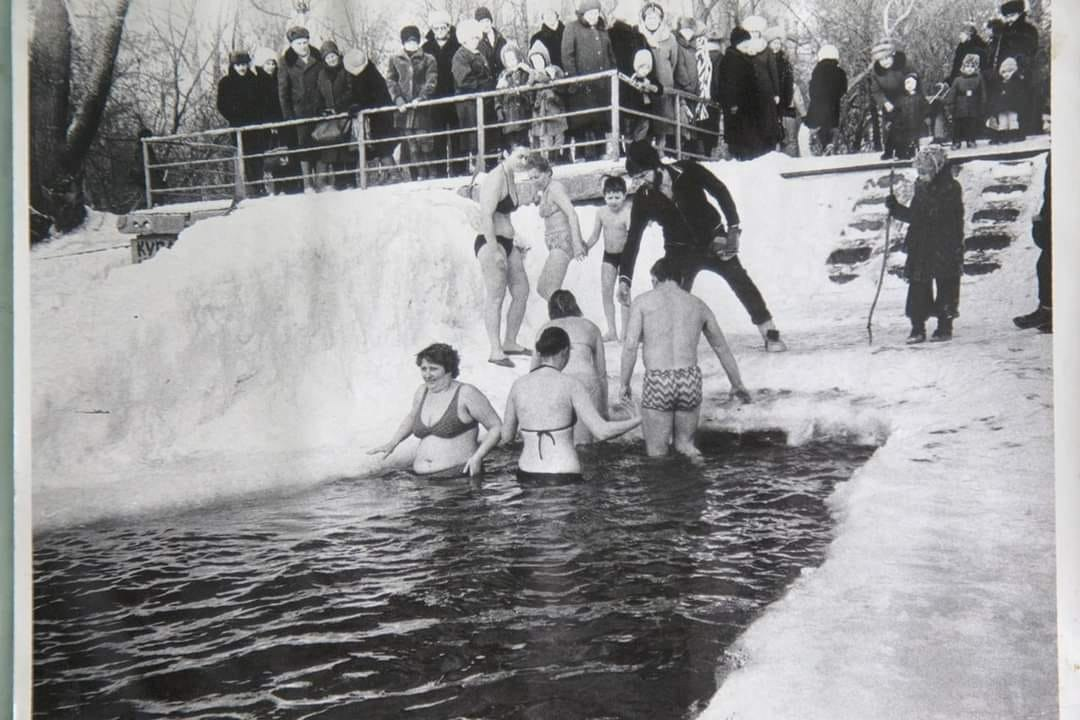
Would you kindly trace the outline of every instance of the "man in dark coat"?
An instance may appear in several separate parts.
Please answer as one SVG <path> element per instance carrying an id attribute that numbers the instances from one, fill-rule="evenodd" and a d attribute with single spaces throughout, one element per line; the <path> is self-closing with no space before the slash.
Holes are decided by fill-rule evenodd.
<path id="1" fill-rule="evenodd" d="M 537 41 L 543 43 L 550 56 L 550 64 L 563 68 L 561 55 L 562 39 L 565 27 L 557 11 L 549 8 L 544 10 L 541 16 L 541 28 L 531 36 L 529 43 L 530 47 Z"/>
<path id="2" fill-rule="evenodd" d="M 959 43 L 955 50 L 953 61 L 948 81 L 950 85 L 961 75 L 961 67 L 965 58 L 971 54 L 977 55 L 980 67 L 985 69 L 988 64 L 988 44 L 980 37 L 976 25 L 971 22 L 964 22 L 959 35 Z"/>
<path id="3" fill-rule="evenodd" d="M 278 72 L 278 87 L 280 104 L 284 118 L 290 120 L 315 117 L 319 114 L 320 102 L 318 79 L 322 65 L 320 53 L 310 45 L 310 36 L 308 30 L 302 27 L 293 27 L 286 33 L 290 46 L 283 55 Z M 315 189 L 311 165 L 313 160 L 306 152 L 299 156 L 305 191 Z M 309 147 L 313 123 L 295 126 L 297 148 Z"/>
<path id="4" fill-rule="evenodd" d="M 433 11 L 429 17 L 430 29 L 422 46 L 422 51 L 435 58 L 437 65 L 437 82 L 433 98 L 445 98 L 455 95 L 455 87 L 452 69 L 453 58 L 460 46 L 449 14 L 444 11 Z M 432 130 L 445 131 L 455 130 L 458 126 L 457 114 L 452 103 L 431 107 Z M 456 157 L 462 154 L 458 136 L 439 136 L 434 138 L 434 157 L 441 159 L 447 158 L 448 154 Z M 433 168 L 436 177 L 446 177 L 448 169 L 446 163 L 440 163 Z M 456 162 L 450 166 L 454 174 L 462 174 L 465 170 L 463 163 Z"/>
<path id="5" fill-rule="evenodd" d="M 495 85 L 495 75 L 492 71 L 479 47 L 482 32 L 479 24 L 474 20 L 467 19 L 458 24 L 457 33 L 461 46 L 456 52 L 452 61 L 452 73 L 457 94 L 470 94 L 493 90 Z M 461 137 L 461 147 L 464 154 L 468 156 L 478 155 L 479 148 L 477 128 L 478 119 L 476 103 L 471 98 L 455 104 L 459 126 L 463 133 Z M 486 166 L 486 158 L 475 157 L 475 169 L 480 170 Z M 484 103 L 484 116 L 494 115 L 489 100 Z M 485 136 L 485 155 L 489 154 L 495 149 L 486 146 Z"/>
<path id="6" fill-rule="evenodd" d="M 493 74 L 497 76 L 502 66 L 501 62 L 502 50 L 507 41 L 500 31 L 494 27 L 492 13 L 487 7 L 481 6 L 474 13 L 474 19 L 480 24 L 481 34 L 479 48 Z"/>
<path id="7" fill-rule="evenodd" d="M 738 259 L 738 244 L 741 233 L 736 205 L 725 184 L 695 160 L 683 160 L 670 165 L 663 165 L 655 148 L 647 141 L 636 141 L 627 148 L 626 172 L 641 183 L 633 198 L 628 234 L 618 268 L 620 301 L 629 298 L 630 287 L 643 232 L 648 224 L 655 221 L 661 226 L 664 240 L 665 257 L 672 259 L 679 271 L 681 286 L 689 292 L 698 273 L 705 269 L 720 276 L 727 282 L 760 331 L 768 351 L 782 351 L 786 349 L 762 295 Z M 723 220 L 708 197 L 718 204 L 723 214 Z"/>
<path id="8" fill-rule="evenodd" d="M 237 51 L 230 54 L 230 66 L 227 74 L 219 82 L 217 88 L 217 107 L 222 116 L 226 119 L 231 127 L 240 127 L 257 124 L 260 120 L 259 88 L 255 75 L 250 69 L 251 59 L 249 53 L 242 51 Z M 264 162 L 262 157 L 250 157 L 250 155 L 264 152 L 266 142 L 261 131 L 249 131 L 242 134 L 244 161 L 243 161 L 245 181 L 250 184 L 249 191 L 253 193 L 259 188 L 253 183 L 262 183 Z"/>
<path id="9" fill-rule="evenodd" d="M 817 130 L 818 142 L 824 154 L 831 154 L 835 151 L 840 120 L 840 111 L 842 99 L 848 89 L 848 80 L 846 72 L 839 66 L 839 51 L 834 45 L 824 45 L 818 53 L 818 62 L 812 72 L 809 86 L 810 104 L 805 120 L 807 127 Z"/>
<path id="10" fill-rule="evenodd" d="M 354 49 L 346 52 L 344 59 L 344 67 L 351 80 L 351 97 L 354 104 L 348 109 L 352 114 L 357 114 L 364 110 L 393 107 L 393 103 L 385 79 L 374 63 L 370 62 L 366 54 L 362 50 Z M 365 163 L 376 167 L 394 165 L 393 153 L 398 143 L 387 139 L 394 136 L 393 120 L 394 112 L 377 112 L 366 115 L 365 132 Z"/>
<path id="11" fill-rule="evenodd" d="M 1039 86 L 1036 81 L 1037 59 L 1039 48 L 1039 30 L 1028 21 L 1024 0 L 1010 0 L 1000 5 L 1001 21 L 995 25 L 995 30 L 988 49 L 989 59 L 988 73 L 993 77 L 998 73 L 1002 62 L 1011 57 L 1015 59 L 1019 67 L 1019 75 L 1024 79 L 1025 91 L 1028 101 L 1020 113 L 1021 129 L 1029 135 L 1041 131 L 1041 119 L 1038 110 L 1039 104 L 1034 89 Z"/>
<path id="12" fill-rule="evenodd" d="M 577 19 L 564 29 L 561 54 L 567 76 L 584 75 L 615 68 L 615 58 L 611 41 L 601 17 L 599 0 L 579 0 L 577 8 Z M 580 84 L 572 89 L 568 111 L 600 109 L 610 104 L 610 83 L 606 78 Z M 609 113 L 601 112 L 575 116 L 569 119 L 572 134 L 581 142 L 601 140 L 610 128 Z M 602 156 L 604 149 L 602 144 L 595 144 L 583 150 L 584 156 L 596 158 Z"/>
<path id="13" fill-rule="evenodd" d="M 774 97 L 768 84 L 762 85 L 752 56 L 747 51 L 756 49 L 759 54 L 764 48 L 764 40 L 760 41 L 761 48 L 757 47 L 749 32 L 739 26 L 731 31 L 730 44 L 713 78 L 713 97 L 720 101 L 724 117 L 724 137 L 732 156 L 739 160 L 750 160 L 771 151 L 778 141 L 776 107 Z"/>

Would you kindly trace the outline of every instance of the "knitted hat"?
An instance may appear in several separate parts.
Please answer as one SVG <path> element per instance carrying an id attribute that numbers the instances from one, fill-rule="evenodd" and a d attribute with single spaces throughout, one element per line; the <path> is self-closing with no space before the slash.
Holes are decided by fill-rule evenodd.
<path id="1" fill-rule="evenodd" d="M 929 169 L 934 177 L 944 169 L 947 163 L 948 159 L 946 151 L 944 147 L 940 145 L 929 145 L 918 150 L 913 161 L 913 166 L 917 169 Z"/>
<path id="2" fill-rule="evenodd" d="M 627 173 L 632 176 L 647 170 L 659 168 L 661 163 L 657 149 L 646 140 L 633 141 L 627 148 L 625 165 Z"/>
<path id="3" fill-rule="evenodd" d="M 579 0 L 576 10 L 578 14 L 584 15 L 587 12 L 591 10 L 601 11 L 601 4 L 599 0 Z"/>
<path id="4" fill-rule="evenodd" d="M 636 51 L 633 60 L 633 67 L 636 68 L 647 61 L 651 68 L 654 66 L 654 59 L 652 53 L 649 49 L 640 49 Z"/>
<path id="5" fill-rule="evenodd" d="M 830 60 L 839 61 L 839 52 L 837 47 L 833 45 L 823 45 L 819 51 L 817 56 L 819 61 Z"/>
<path id="6" fill-rule="evenodd" d="M 912 71 L 907 73 L 904 77 L 905 82 L 909 79 L 914 79 L 918 83 L 920 79 L 917 72 Z"/>
<path id="7" fill-rule="evenodd" d="M 400 32 L 400 37 L 402 44 L 412 40 L 418 43 L 421 41 L 421 34 L 419 28 L 414 25 L 407 25 L 402 28 Z"/>
<path id="8" fill-rule="evenodd" d="M 744 29 L 751 33 L 764 33 L 768 27 L 768 22 L 764 17 L 754 15 L 746 17 L 741 24 Z"/>
<path id="9" fill-rule="evenodd" d="M 969 53 L 964 56 L 962 61 L 961 66 L 974 66 L 977 70 L 981 64 L 980 55 L 973 53 Z"/>
<path id="10" fill-rule="evenodd" d="M 871 51 L 872 60 L 879 61 L 895 54 L 896 50 L 895 45 L 891 40 L 885 39 L 873 47 Z"/>
<path id="11" fill-rule="evenodd" d="M 260 67 L 270 60 L 277 62 L 277 55 L 271 49 L 264 47 L 257 47 L 252 52 L 253 64 Z"/>
<path id="12" fill-rule="evenodd" d="M 360 74 L 364 69 L 368 62 L 368 57 L 362 50 L 356 49 L 352 49 L 345 53 L 343 60 L 343 64 L 346 71 L 354 76 Z"/>
<path id="13" fill-rule="evenodd" d="M 340 58 L 342 54 L 335 42 L 331 40 L 327 40 L 320 48 L 320 52 L 325 60 L 326 55 L 332 54 L 336 55 Z"/>
<path id="14" fill-rule="evenodd" d="M 751 39 L 750 33 L 742 27 L 736 27 L 732 29 L 729 39 L 731 46 L 736 47 L 743 42 Z"/>
<path id="15" fill-rule="evenodd" d="M 235 51 L 230 54 L 230 65 L 237 65 L 242 64 L 247 65 L 251 65 L 251 58 L 248 52 L 244 51 Z"/>
<path id="16" fill-rule="evenodd" d="M 286 34 L 287 39 L 290 43 L 298 39 L 310 39 L 310 34 L 306 27 L 299 26 L 294 26 L 289 28 Z"/>
<path id="17" fill-rule="evenodd" d="M 488 8 L 484 6 L 480 6 L 475 10 L 474 15 L 474 19 L 478 22 L 485 19 L 493 21 L 493 16 L 491 12 Z"/>
<path id="18" fill-rule="evenodd" d="M 1015 73 L 1019 68 L 1017 61 L 1013 57 L 1009 57 L 1004 59 L 999 66 L 999 72 L 1008 69 Z"/>
<path id="19" fill-rule="evenodd" d="M 647 12 L 651 10 L 659 13 L 662 20 L 665 16 L 665 12 L 663 7 L 657 2 L 645 2 L 641 8 L 639 15 L 639 17 L 643 20 Z"/>
<path id="20" fill-rule="evenodd" d="M 766 29 L 764 36 L 768 42 L 779 39 L 780 40 L 785 41 L 787 38 L 786 32 L 781 28 L 777 26 Z"/>
<path id="21" fill-rule="evenodd" d="M 1008 2 L 1004 2 L 1000 7 L 1000 11 L 1002 15 L 1019 14 L 1025 12 L 1025 4 L 1024 0 L 1009 0 Z"/>
<path id="22" fill-rule="evenodd" d="M 441 10 L 432 11 L 428 19 L 428 23 L 430 27 L 434 27 L 440 25 L 450 26 L 452 23 L 449 13 Z"/>

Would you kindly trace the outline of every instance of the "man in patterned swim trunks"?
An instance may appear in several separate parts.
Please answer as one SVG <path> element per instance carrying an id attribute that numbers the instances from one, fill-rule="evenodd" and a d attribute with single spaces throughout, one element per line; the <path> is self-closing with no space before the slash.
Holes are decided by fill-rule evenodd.
<path id="1" fill-rule="evenodd" d="M 646 370 L 642 390 L 642 423 L 647 455 L 664 456 L 672 445 L 676 452 L 692 457 L 700 454 L 694 444 L 694 436 L 699 423 L 702 394 L 702 374 L 697 365 L 697 350 L 700 337 L 703 333 L 724 369 L 731 385 L 731 395 L 744 403 L 752 402 L 749 393 L 742 382 L 736 361 L 729 348 L 714 315 L 704 302 L 680 287 L 678 269 L 670 258 L 662 258 L 653 265 L 651 272 L 654 289 L 636 298 L 632 304 L 622 352 L 620 372 L 621 396 L 628 399 L 639 344 L 643 344 L 642 355 Z"/>

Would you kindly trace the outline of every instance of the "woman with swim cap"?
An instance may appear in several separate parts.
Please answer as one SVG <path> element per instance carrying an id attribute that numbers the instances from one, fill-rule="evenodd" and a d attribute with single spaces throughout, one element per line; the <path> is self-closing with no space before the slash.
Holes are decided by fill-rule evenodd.
<path id="1" fill-rule="evenodd" d="M 605 353 L 601 330 L 596 324 L 584 317 L 572 292 L 563 289 L 554 291 L 549 300 L 548 305 L 550 321 L 541 328 L 541 333 L 549 327 L 558 327 L 564 330 L 570 339 L 570 356 L 563 373 L 579 380 L 585 387 L 592 402 L 602 417 L 608 417 L 608 391 Z M 593 442 L 593 436 L 580 419 L 574 427 L 573 439 L 575 444 L 585 444 Z M 540 364 L 539 356 L 534 355 L 533 368 Z"/>
<path id="2" fill-rule="evenodd" d="M 501 423 L 498 415 L 486 397 L 474 386 L 458 381 L 460 358 L 455 349 L 445 343 L 435 343 L 420 351 L 415 358 L 424 382 L 416 391 L 410 411 L 388 443 L 369 450 L 368 454 L 382 454 L 385 460 L 406 437 L 414 435 L 421 440 L 413 464 L 413 472 L 422 475 L 442 474 L 460 468 L 460 474 L 474 476 L 482 474 L 482 462 L 487 453 L 500 442 Z M 483 442 L 478 442 L 478 423 L 487 429 Z"/>
<path id="3" fill-rule="evenodd" d="M 525 250 L 515 244 L 515 231 L 509 215 L 520 205 L 514 173 L 521 168 L 529 148 L 515 141 L 504 153 L 502 162 L 482 179 L 479 194 L 481 217 L 480 231 L 474 243 L 474 251 L 481 265 L 486 294 L 483 318 L 490 346 L 489 362 L 503 367 L 514 367 L 508 355 L 529 355 L 532 354 L 516 341 L 524 317 L 529 290 L 529 283 L 523 260 Z M 512 298 L 507 312 L 505 340 L 500 340 L 503 304 L 507 290 Z"/>
<path id="4" fill-rule="evenodd" d="M 604 419 L 597 410 L 584 385 L 577 379 L 562 372 L 568 364 L 571 351 L 571 341 L 566 331 L 559 327 L 549 327 L 540 334 L 535 347 L 540 360 L 531 372 L 515 381 L 509 393 L 501 434 L 503 443 L 512 441 L 520 428 L 524 443 L 518 463 L 518 479 L 522 481 L 572 481 L 581 479 L 581 466 L 573 441 L 573 429 L 579 418 L 597 440 L 604 440 L 624 433 L 637 427 L 642 420 L 636 414 L 625 420 L 609 421 Z"/>

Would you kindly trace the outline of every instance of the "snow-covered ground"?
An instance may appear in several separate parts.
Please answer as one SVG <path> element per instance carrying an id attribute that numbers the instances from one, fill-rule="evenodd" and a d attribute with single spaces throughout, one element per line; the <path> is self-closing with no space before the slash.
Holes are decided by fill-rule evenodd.
<path id="1" fill-rule="evenodd" d="M 882 448 L 833 498 L 837 535 L 822 568 L 807 574 L 742 637 L 727 666 L 734 666 L 704 716 L 711 718 L 1051 718 L 1056 712 L 1051 336 L 1015 330 L 1009 318 L 1034 308 L 1034 248 L 1025 232 L 1041 198 L 1041 158 L 1000 271 L 964 279 L 954 341 L 906 349 L 905 284 L 888 275 L 875 318 L 874 346 L 868 345 L 864 327 L 877 276 L 877 256 L 845 286 L 829 282 L 825 258 L 837 246 L 870 173 L 783 181 L 778 174 L 790 161 L 774 154 L 751 164 L 715 164 L 739 205 L 744 227 L 742 259 L 765 296 L 792 351 L 765 355 L 758 334 L 721 279 L 701 274 L 695 289 L 717 312 L 757 402 L 747 407 L 708 406 L 707 423 L 732 429 L 783 428 L 793 443 L 824 437 L 875 441 Z M 479 386 L 500 409 L 511 381 L 526 370 L 490 367 L 479 315 L 482 279 L 472 251 L 474 205 L 445 190 L 377 189 L 257 200 L 187 229 L 175 247 L 133 267 L 126 249 L 61 258 L 55 255 L 125 242 L 118 234 L 76 235 L 43 246 L 32 255 L 34 529 L 149 511 L 166 511 L 244 493 L 263 493 L 376 468 L 366 450 L 390 436 L 418 379 L 412 356 L 436 339 L 457 345 L 464 356 L 462 379 Z M 572 265 L 564 285 L 576 293 L 586 315 L 600 322 L 600 252 Z M 519 232 L 533 243 L 525 264 L 534 281 L 546 255 L 536 208 L 526 206 L 514 216 Z M 661 252 L 659 231 L 647 232 L 634 283 L 637 293 L 648 288 L 647 268 Z M 547 313 L 533 294 L 521 339 L 528 344 Z M 715 359 L 703 363 L 708 391 L 727 392 Z M 966 184 L 996 171 L 987 163 L 968 165 Z M 591 230 L 595 209 L 581 208 L 583 231 Z M 609 371 L 615 377 L 619 353 L 610 347 Z"/>

